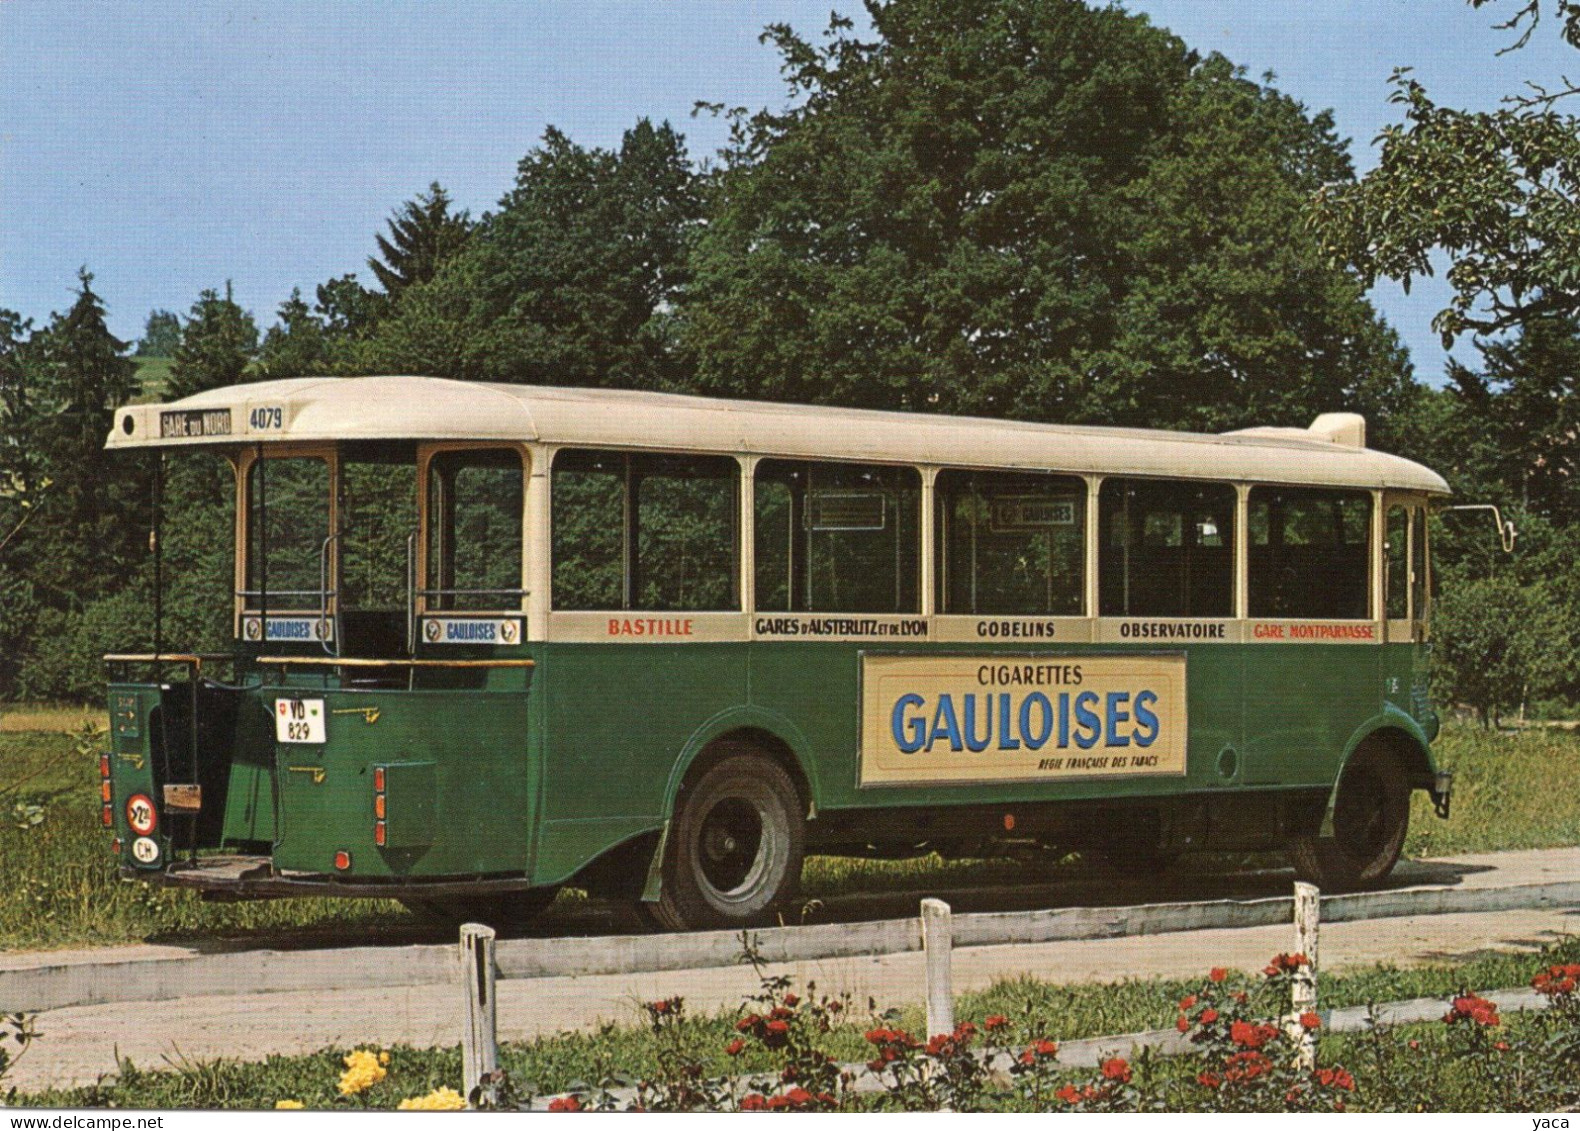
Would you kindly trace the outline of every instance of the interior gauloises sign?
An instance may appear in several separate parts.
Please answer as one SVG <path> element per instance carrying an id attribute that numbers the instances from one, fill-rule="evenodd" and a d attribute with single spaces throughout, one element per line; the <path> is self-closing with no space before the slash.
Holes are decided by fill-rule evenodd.
<path id="1" fill-rule="evenodd" d="M 862 659 L 862 715 L 860 779 L 861 786 L 1012 781 L 1053 781 L 1185 773 L 1187 725 L 1186 656 L 1177 654 L 991 656 L 865 654 Z"/>

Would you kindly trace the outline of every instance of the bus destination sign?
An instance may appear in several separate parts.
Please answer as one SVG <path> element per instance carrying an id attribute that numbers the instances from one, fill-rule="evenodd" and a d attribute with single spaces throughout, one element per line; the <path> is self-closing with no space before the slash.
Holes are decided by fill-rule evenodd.
<path id="1" fill-rule="evenodd" d="M 229 408 L 218 409 L 166 411 L 160 414 L 160 438 L 202 438 L 232 435 L 231 412 Z"/>
<path id="2" fill-rule="evenodd" d="M 1056 781 L 1186 773 L 1186 659 L 1183 655 L 969 656 L 867 655 L 863 656 L 861 786 L 1016 781 Z"/>

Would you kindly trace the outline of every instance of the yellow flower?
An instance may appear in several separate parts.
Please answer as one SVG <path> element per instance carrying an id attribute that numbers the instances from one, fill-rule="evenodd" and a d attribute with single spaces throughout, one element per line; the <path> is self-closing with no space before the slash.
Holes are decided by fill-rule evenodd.
<path id="1" fill-rule="evenodd" d="M 448 1087 L 439 1087 L 425 1096 L 403 1099 L 398 1106 L 398 1110 L 429 1111 L 457 1111 L 465 1109 L 465 1102 L 458 1092 Z"/>
<path id="2" fill-rule="evenodd" d="M 389 1051 L 381 1051 L 378 1056 L 379 1063 L 384 1066 L 388 1066 L 391 1058 Z"/>
<path id="3" fill-rule="evenodd" d="M 343 1095 L 356 1095 L 381 1081 L 388 1075 L 385 1067 L 379 1063 L 379 1059 L 373 1051 L 358 1049 L 343 1058 L 346 1069 L 339 1080 L 339 1092 Z"/>
<path id="4" fill-rule="evenodd" d="M 275 1105 L 275 1110 L 304 1110 L 304 1106 L 302 1102 L 295 1100 L 286 1099 L 277 1101 Z"/>

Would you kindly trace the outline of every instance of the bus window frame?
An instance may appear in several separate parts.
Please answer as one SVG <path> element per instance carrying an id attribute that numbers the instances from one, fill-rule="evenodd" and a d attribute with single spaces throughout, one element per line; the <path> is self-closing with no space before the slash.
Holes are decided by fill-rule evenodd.
<path id="1" fill-rule="evenodd" d="M 777 457 L 705 448 L 671 448 L 579 443 L 554 444 L 524 444 L 532 460 L 526 503 L 526 557 L 528 640 L 597 641 L 632 643 L 673 643 L 677 637 L 690 641 L 738 641 L 748 638 L 753 596 L 749 584 L 752 563 L 752 473 L 759 459 Z M 739 608 L 724 610 L 564 609 L 555 606 L 553 590 L 553 469 L 556 458 L 564 451 L 581 452 L 594 451 L 633 456 L 726 458 L 736 464 L 736 535 L 734 582 Z"/>
<path id="2" fill-rule="evenodd" d="M 280 460 L 298 458 L 318 458 L 325 460 L 329 477 L 328 526 L 330 537 L 327 566 L 331 583 L 324 609 L 289 606 L 270 606 L 267 611 L 270 616 L 315 616 L 321 614 L 333 624 L 339 608 L 338 582 L 340 567 L 340 551 L 337 537 L 339 522 L 340 453 L 338 444 L 330 442 L 301 443 L 267 443 L 242 447 L 233 462 L 236 475 L 236 531 L 234 548 L 233 630 L 237 639 L 242 639 L 245 617 L 263 615 L 263 608 L 248 606 L 247 578 L 251 545 L 250 506 L 250 478 L 253 467 L 260 460 Z"/>
<path id="3" fill-rule="evenodd" d="M 753 518 L 750 528 L 741 533 L 752 540 L 741 546 L 741 558 L 747 563 L 742 576 L 751 584 L 743 593 L 742 606 L 754 617 L 761 616 L 783 618 L 851 617 L 912 620 L 925 617 L 930 623 L 938 619 L 934 589 L 937 563 L 929 547 L 936 534 L 934 509 L 937 474 L 947 469 L 941 465 L 854 457 L 842 458 L 791 456 L 766 452 L 755 454 L 749 475 L 743 482 L 743 495 Z M 783 610 L 761 610 L 757 604 L 756 535 L 757 471 L 763 462 L 860 468 L 898 469 L 917 476 L 916 559 L 917 610 L 908 612 L 879 611 Z M 977 469 L 967 467 L 960 470 L 996 470 L 991 468 Z M 791 578 L 791 592 L 795 583 L 800 578 Z"/>
<path id="4" fill-rule="evenodd" d="M 1112 626 L 1140 622 L 1185 622 L 1211 624 L 1248 624 L 1248 497 L 1251 486 L 1285 486 L 1263 480 L 1249 481 L 1202 476 L 1175 476 L 1121 472 L 1094 476 L 1090 492 L 1091 512 L 1087 535 L 1091 558 L 1089 579 L 1092 590 L 1089 617 L 1096 627 L 1096 640 L 1120 639 L 1112 633 Z M 1123 614 L 1104 613 L 1101 605 L 1102 557 L 1101 490 L 1109 480 L 1225 487 L 1234 492 L 1232 513 L 1236 526 L 1230 546 L 1229 612 L 1223 615 Z"/>
<path id="5" fill-rule="evenodd" d="M 1379 510 L 1384 516 L 1395 507 L 1403 508 L 1406 514 L 1405 581 L 1406 616 L 1402 618 L 1387 617 L 1386 594 L 1388 579 L 1387 555 L 1381 543 L 1386 534 L 1386 516 L 1384 520 L 1378 546 L 1379 601 L 1378 614 L 1383 619 L 1385 638 L 1388 642 L 1425 642 L 1429 633 L 1431 563 L 1429 534 L 1423 549 L 1424 576 L 1418 585 L 1413 575 L 1415 571 L 1415 548 L 1417 537 L 1426 534 L 1429 522 L 1431 498 L 1417 493 L 1380 490 L 1381 502 Z M 1418 602 L 1418 594 L 1425 598 Z"/>
<path id="6" fill-rule="evenodd" d="M 1236 606 L 1244 611 L 1242 619 L 1260 624 L 1322 623 L 1340 625 L 1374 624 L 1386 599 L 1378 584 L 1377 562 L 1384 552 L 1378 529 L 1378 515 L 1383 506 L 1375 489 L 1303 485 L 1258 481 L 1245 483 L 1240 503 L 1244 511 L 1242 521 L 1244 532 L 1243 584 L 1245 604 Z M 1252 584 L 1251 563 L 1252 533 L 1249 520 L 1253 491 L 1273 491 L 1319 492 L 1333 495 L 1364 496 L 1368 504 L 1366 520 L 1365 567 L 1366 600 L 1364 613 L 1359 616 L 1334 617 L 1302 614 L 1270 616 L 1253 614 L 1250 607 Z"/>
<path id="7" fill-rule="evenodd" d="M 1102 477 L 1053 468 L 1020 468 L 950 464 L 923 467 L 923 499 L 926 540 L 923 549 L 924 613 L 933 623 L 933 639 L 948 642 L 976 642 L 999 639 L 1011 639 L 1080 642 L 1088 640 L 1096 598 L 1092 525 L 1095 520 L 1095 500 Z M 1081 484 L 1080 521 L 1082 532 L 1080 559 L 1082 574 L 1079 589 L 1080 612 L 1076 614 L 998 613 L 942 612 L 944 589 L 948 582 L 947 553 L 941 543 L 948 525 L 942 521 L 942 496 L 938 487 L 938 477 L 947 473 L 967 475 L 998 475 L 1025 479 L 1046 478 Z M 1016 633 L 1036 629 L 1030 636 L 1001 636 L 994 633 Z"/>
<path id="8" fill-rule="evenodd" d="M 519 616 L 528 611 L 533 592 L 533 483 L 538 465 L 532 445 L 520 442 L 498 441 L 443 441 L 419 444 L 416 461 L 418 490 L 418 534 L 415 553 L 412 601 L 416 616 L 486 617 L 492 614 Z M 427 581 L 431 549 L 430 538 L 431 529 L 429 510 L 431 465 L 435 456 L 458 451 L 511 452 L 517 456 L 521 466 L 523 500 L 519 587 L 522 591 L 515 605 L 490 606 L 486 608 L 441 610 L 430 607 Z"/>

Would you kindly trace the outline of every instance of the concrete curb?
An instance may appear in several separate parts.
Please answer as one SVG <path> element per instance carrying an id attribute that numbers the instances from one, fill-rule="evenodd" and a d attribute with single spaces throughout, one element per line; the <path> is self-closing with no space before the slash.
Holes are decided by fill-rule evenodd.
<path id="1" fill-rule="evenodd" d="M 414 945 L 402 947 L 356 947 L 317 951 L 272 951 L 49 964 L 32 957 L 28 967 L 0 969 L 0 1011 L 42 1011 L 76 1006 L 274 992 L 347 990 L 448 983 L 458 977 L 457 950 L 454 945 Z M 757 931 L 503 941 L 496 946 L 496 965 L 501 979 L 630 973 L 733 966 L 741 961 L 747 938 L 760 958 L 770 964 L 920 951 L 922 942 L 919 918 L 776 928 Z M 955 948 L 1098 939 L 1209 929 L 1258 927 L 1291 922 L 1293 899 L 1274 898 L 955 915 Z M 1324 922 L 1580 906 L 1580 880 L 1476 888 L 1415 888 L 1324 897 L 1321 914 Z"/>

